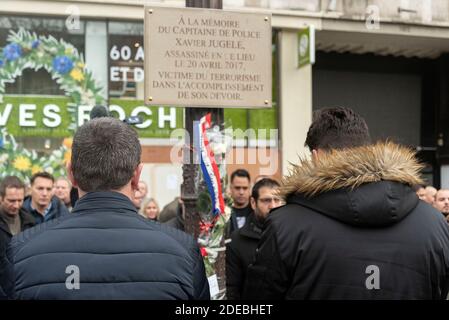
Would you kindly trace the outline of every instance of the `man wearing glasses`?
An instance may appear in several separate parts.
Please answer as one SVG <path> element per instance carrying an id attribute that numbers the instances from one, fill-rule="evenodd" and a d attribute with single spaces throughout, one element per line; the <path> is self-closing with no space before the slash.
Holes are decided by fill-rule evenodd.
<path id="1" fill-rule="evenodd" d="M 280 184 L 274 180 L 267 178 L 263 178 L 256 183 L 252 190 L 252 195 L 250 201 L 254 214 L 249 215 L 246 223 L 243 227 L 232 234 L 231 242 L 227 244 L 226 255 L 226 270 L 227 298 L 230 300 L 240 300 L 246 276 L 246 271 L 249 264 L 253 262 L 254 257 L 258 243 L 261 237 L 263 224 L 271 209 L 278 207 L 282 204 L 281 199 L 276 195 Z"/>

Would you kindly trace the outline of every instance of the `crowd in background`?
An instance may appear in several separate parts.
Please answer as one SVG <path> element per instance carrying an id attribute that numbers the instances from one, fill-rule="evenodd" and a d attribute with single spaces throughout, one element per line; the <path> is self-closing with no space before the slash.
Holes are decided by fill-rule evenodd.
<path id="1" fill-rule="evenodd" d="M 312 159 L 303 161 L 282 183 L 268 177 L 261 176 L 252 181 L 249 172 L 242 168 L 231 173 L 228 197 L 231 201 L 231 215 L 225 229 L 226 247 L 226 290 L 228 299 L 364 299 L 371 298 L 394 299 L 446 299 L 449 283 L 449 263 L 447 252 L 449 248 L 449 190 L 420 185 L 419 164 L 408 149 L 392 143 L 371 143 L 365 120 L 348 108 L 329 108 L 317 113 L 307 135 L 306 145 L 310 148 Z M 84 250 L 94 250 L 98 264 L 112 271 L 107 279 L 96 268 L 88 268 L 89 276 L 111 286 L 109 290 L 85 291 L 78 297 L 130 297 L 133 293 L 119 289 L 118 273 L 126 279 L 128 273 L 137 278 L 129 284 L 130 288 L 142 287 L 143 292 L 133 291 L 138 298 L 207 298 L 209 293 L 204 270 L 197 244 L 177 229 L 184 231 L 185 217 L 182 200 L 177 197 L 160 211 L 156 200 L 148 197 L 148 187 L 141 179 L 140 144 L 130 144 L 118 134 L 97 129 L 111 126 L 138 142 L 137 134 L 120 121 L 105 118 L 92 121 L 80 128 L 79 136 L 75 136 L 74 153 L 83 148 L 89 153 L 89 143 L 99 146 L 112 139 L 118 139 L 114 150 L 104 149 L 111 170 L 104 170 L 87 159 L 68 170 L 70 178 L 56 178 L 45 172 L 36 173 L 30 179 L 30 187 L 15 176 L 5 177 L 0 184 L 0 255 L 4 257 L 9 240 L 16 255 L 15 267 L 27 274 L 29 278 L 15 277 L 9 268 L 1 280 L 5 289 L 15 280 L 15 290 L 20 291 L 19 298 L 34 297 L 41 292 L 36 285 L 29 291 L 27 285 L 41 280 L 41 289 L 48 284 L 34 272 L 34 263 L 24 261 L 22 246 L 28 246 L 42 266 L 76 254 L 82 264 L 86 262 Z M 152 267 L 156 265 L 173 268 L 170 273 L 161 268 L 156 274 L 141 273 L 139 265 L 130 265 L 130 251 L 134 260 Z M 120 176 L 116 159 L 121 157 L 126 147 L 133 156 L 129 158 L 128 175 Z M 39 230 L 40 238 L 33 237 L 29 231 L 24 242 L 12 237 L 38 224 L 44 224 Z M 55 287 L 46 289 L 42 297 L 71 297 L 69 293 Z M 383 278 L 364 278 L 369 270 L 379 270 L 381 265 Z M 88 235 L 99 242 L 77 241 L 87 228 L 93 230 Z M 104 255 L 111 251 L 116 262 L 104 266 Z M 184 289 L 190 278 L 197 282 L 187 295 Z M 47 258 L 41 254 L 42 247 L 60 258 Z M 193 265 L 170 263 L 174 256 Z M 92 166 L 96 171 L 99 179 L 87 178 Z M 60 279 L 58 275 L 46 270 L 47 277 Z M 77 181 L 80 199 L 70 181 Z M 142 252 L 134 252 L 145 238 Z M 170 242 L 173 253 L 167 252 L 166 241 Z M 164 257 L 148 261 L 147 255 Z M 117 234 L 128 238 L 117 243 Z M 109 172 L 117 172 L 112 179 L 119 181 L 110 181 Z M 176 291 L 168 290 L 176 281 Z M 153 288 L 151 282 L 164 284 Z M 45 223 L 58 218 L 56 224 Z M 77 214 L 88 212 L 77 220 Z M 96 131 L 103 132 L 103 136 L 97 137 Z M 151 280 L 154 275 L 164 280 Z M 54 233 L 58 241 L 52 244 Z M 41 244 L 32 244 L 39 239 Z"/>
<path id="2" fill-rule="evenodd" d="M 231 217 L 226 227 L 227 249 L 228 253 L 226 262 L 228 293 L 228 299 L 240 299 L 243 288 L 247 265 L 251 262 L 262 232 L 263 223 L 270 210 L 281 205 L 283 201 L 275 195 L 280 183 L 267 177 L 256 177 L 253 188 L 249 172 L 244 169 L 239 169 L 231 174 L 228 195 L 231 199 L 232 205 L 232 212 Z M 12 236 L 33 226 L 65 215 L 70 214 L 78 199 L 76 192 L 68 178 L 64 177 L 55 178 L 47 172 L 39 172 L 32 176 L 28 186 L 16 176 L 10 176 L 3 179 L 0 184 L 0 230 L 3 253 Z M 182 207 L 182 200 L 178 196 L 161 210 L 156 200 L 148 197 L 148 187 L 144 181 L 139 181 L 138 187 L 134 192 L 132 202 L 138 213 L 147 219 L 160 222 L 184 231 L 184 217 Z"/>
<path id="3" fill-rule="evenodd" d="M 449 224 L 449 189 L 445 189 L 443 188 L 438 190 L 432 186 L 428 185 L 429 186 L 421 185 L 415 186 L 416 193 L 420 200 L 424 201 L 431 205 L 445 216 L 446 220 Z"/>
<path id="4" fill-rule="evenodd" d="M 278 196 L 279 184 L 276 180 L 261 176 L 256 178 L 253 186 L 249 172 L 244 169 L 238 169 L 231 174 L 228 195 L 231 199 L 232 205 L 232 215 L 226 227 L 227 246 L 226 251 L 226 273 L 227 295 L 228 299 L 241 299 L 246 276 L 247 268 L 253 261 L 257 246 L 262 234 L 263 224 L 270 211 L 283 204 L 283 200 Z M 67 177 L 56 178 L 45 172 L 38 172 L 30 178 L 30 185 L 25 185 L 19 178 L 12 176 L 4 178 L 0 184 L 0 224 L 1 246 L 4 251 L 11 237 L 26 229 L 69 213 L 75 204 L 78 197 L 73 196 L 76 191 Z M 184 231 L 184 219 L 182 207 L 182 200 L 178 196 L 161 210 L 156 200 L 148 197 L 148 187 L 144 181 L 139 181 L 132 202 L 139 214 L 147 219 L 160 222 Z M 445 216 L 449 223 L 449 189 L 438 190 L 432 186 L 416 185 L 414 189 L 419 199 L 431 205 Z"/>

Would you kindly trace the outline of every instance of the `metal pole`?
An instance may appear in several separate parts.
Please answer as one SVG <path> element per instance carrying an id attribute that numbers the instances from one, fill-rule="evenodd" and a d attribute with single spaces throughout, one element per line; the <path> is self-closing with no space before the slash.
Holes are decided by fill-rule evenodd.
<path id="1" fill-rule="evenodd" d="M 200 216 L 196 209 L 196 205 L 198 200 L 198 191 L 195 187 L 195 179 L 198 174 L 198 164 L 194 164 L 194 155 L 192 146 L 193 138 L 193 121 L 199 121 L 201 117 L 210 112 L 212 117 L 212 122 L 221 126 L 224 121 L 224 112 L 222 108 L 188 108 L 185 109 L 185 125 L 188 135 L 186 138 L 186 146 L 184 150 L 183 181 L 181 188 L 181 197 L 183 201 L 185 224 L 185 231 L 198 239 Z M 225 288 L 225 251 L 219 253 L 215 265 L 215 269 L 217 276 L 219 287 L 221 289 Z M 222 0 L 186 0 L 186 7 L 222 9 Z M 224 238 L 221 244 L 224 247 Z M 189 163 L 185 161 L 190 160 Z"/>
<path id="2" fill-rule="evenodd" d="M 184 149 L 183 184 L 181 188 L 181 197 L 184 203 L 185 225 L 185 231 L 197 238 L 199 234 L 199 224 L 200 218 L 196 210 L 196 203 L 198 199 L 197 189 L 195 191 L 195 178 L 198 173 L 198 165 L 194 164 L 194 155 L 192 146 L 193 138 L 193 122 L 198 121 L 201 117 L 210 112 L 212 115 L 212 121 L 216 124 L 222 124 L 224 120 L 223 109 L 219 108 L 215 108 L 211 109 L 207 108 L 185 108 L 185 128 L 188 133 L 186 140 L 186 146 Z M 222 9 L 222 0 L 186 0 L 186 7 L 207 8 Z"/>

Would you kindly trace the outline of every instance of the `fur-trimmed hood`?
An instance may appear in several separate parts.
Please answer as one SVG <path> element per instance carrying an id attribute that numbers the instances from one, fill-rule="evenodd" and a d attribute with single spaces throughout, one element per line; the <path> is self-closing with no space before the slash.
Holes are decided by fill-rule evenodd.
<path id="1" fill-rule="evenodd" d="M 423 167 L 417 160 L 414 152 L 408 148 L 389 142 L 348 149 L 337 150 L 327 153 L 320 154 L 317 160 L 313 161 L 312 160 L 300 159 L 300 165 L 294 165 L 290 175 L 284 178 L 280 192 L 282 197 L 285 198 L 294 193 L 303 194 L 310 197 L 325 192 L 342 188 L 355 188 L 366 183 L 384 181 L 393 181 L 402 183 L 410 186 L 423 183 L 420 177 L 420 171 Z"/>
<path id="2" fill-rule="evenodd" d="M 328 153 L 321 153 L 316 160 L 307 160 L 301 159 L 299 164 L 293 167 L 290 175 L 284 178 L 280 191 L 281 196 L 289 203 L 297 203 L 346 223 L 361 226 L 384 226 L 398 221 L 405 217 L 418 203 L 418 198 L 410 186 L 422 183 L 419 172 L 423 167 L 417 160 L 414 152 L 408 148 L 389 142 L 360 147 L 333 151 Z"/>

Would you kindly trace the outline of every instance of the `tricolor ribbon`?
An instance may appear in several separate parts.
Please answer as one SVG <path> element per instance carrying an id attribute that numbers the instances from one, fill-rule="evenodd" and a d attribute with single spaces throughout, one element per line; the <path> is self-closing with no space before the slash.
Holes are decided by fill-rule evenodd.
<path id="1" fill-rule="evenodd" d="M 206 132 L 211 126 L 211 114 L 209 113 L 201 118 L 197 125 L 195 126 L 198 139 L 197 142 L 197 149 L 199 153 L 201 169 L 210 195 L 212 200 L 212 206 L 214 217 L 224 212 L 225 208 L 219 170 L 215 158 L 213 151 L 212 152 Z"/>

